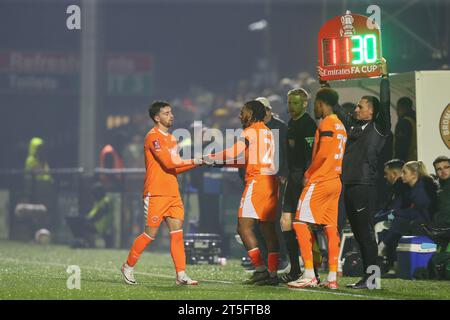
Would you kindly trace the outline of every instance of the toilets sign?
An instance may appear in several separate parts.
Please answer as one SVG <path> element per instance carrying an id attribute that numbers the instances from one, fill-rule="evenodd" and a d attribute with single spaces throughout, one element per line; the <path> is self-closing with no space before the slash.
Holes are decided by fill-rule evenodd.
<path id="1" fill-rule="evenodd" d="M 319 75 L 321 80 L 336 80 L 354 78 L 363 78 L 379 76 L 382 74 L 381 67 L 377 65 L 377 61 L 382 58 L 381 45 L 381 38 L 380 27 L 376 22 L 365 16 L 353 14 L 348 10 L 345 15 L 332 18 L 325 23 L 320 30 L 318 37 L 318 49 Z"/>

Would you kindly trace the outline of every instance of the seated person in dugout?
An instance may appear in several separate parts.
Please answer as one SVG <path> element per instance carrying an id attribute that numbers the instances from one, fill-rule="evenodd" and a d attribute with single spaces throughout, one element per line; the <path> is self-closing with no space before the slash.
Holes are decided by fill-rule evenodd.
<path id="1" fill-rule="evenodd" d="M 375 214 L 374 218 L 374 222 L 377 223 L 381 221 L 392 220 L 393 212 L 395 209 L 399 209 L 401 205 L 401 195 L 408 186 L 403 183 L 402 176 L 402 169 L 405 163 L 405 162 L 399 159 L 393 159 L 388 161 L 384 165 L 384 178 L 386 182 L 386 186 L 388 190 L 387 196 L 382 206 L 380 211 Z"/>
<path id="2" fill-rule="evenodd" d="M 399 195 L 400 207 L 394 211 L 394 217 L 392 224 L 383 240 L 378 243 L 378 256 L 386 256 L 389 268 L 396 261 L 396 248 L 401 237 L 407 235 L 416 235 L 423 234 L 421 225 L 430 223 L 436 210 L 437 198 L 437 185 L 428 173 L 424 164 L 422 161 L 410 161 L 405 164 L 402 169 L 402 180 L 408 187 Z"/>
<path id="3" fill-rule="evenodd" d="M 443 156 L 439 156 L 434 160 L 433 165 L 437 176 L 439 180 L 439 187 L 437 199 L 437 210 L 433 217 L 433 221 L 428 225 L 424 227 L 424 231 L 445 250 L 447 246 L 450 251 L 449 241 L 450 243 L 450 158 Z"/>

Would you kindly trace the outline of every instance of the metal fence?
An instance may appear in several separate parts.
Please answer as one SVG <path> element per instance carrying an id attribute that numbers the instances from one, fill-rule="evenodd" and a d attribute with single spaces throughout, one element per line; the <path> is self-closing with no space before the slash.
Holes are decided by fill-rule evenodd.
<path id="1" fill-rule="evenodd" d="M 52 242 L 60 244 L 70 244 L 74 238 L 68 223 L 68 217 L 85 216 L 93 204 L 91 187 L 97 182 L 101 182 L 112 205 L 113 227 L 113 248 L 129 248 L 135 237 L 143 231 L 144 219 L 142 201 L 142 188 L 145 169 L 95 169 L 95 175 L 88 176 L 82 168 L 68 168 L 66 169 L 52 169 L 47 172 L 29 171 L 13 169 L 0 171 L 0 238 L 21 241 L 33 241 L 36 230 L 42 227 L 50 229 Z M 184 227 L 185 233 L 218 233 L 222 239 L 222 251 L 227 255 L 240 256 L 242 248 L 234 239 L 239 201 L 243 185 L 235 169 L 210 169 L 197 169 L 179 176 L 180 191 L 185 209 L 185 220 Z M 165 250 L 170 246 L 166 228 L 162 226 L 151 250 Z M 33 216 L 21 214 L 26 205 L 36 205 L 43 204 L 47 211 L 45 217 L 39 215 L 39 209 L 34 210 Z"/>

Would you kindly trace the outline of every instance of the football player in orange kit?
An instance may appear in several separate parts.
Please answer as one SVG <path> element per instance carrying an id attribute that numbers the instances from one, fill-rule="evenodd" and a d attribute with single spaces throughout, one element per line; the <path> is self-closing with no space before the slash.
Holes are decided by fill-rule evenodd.
<path id="1" fill-rule="evenodd" d="M 251 278 L 244 282 L 248 284 L 267 285 L 278 285 L 277 275 L 279 254 L 279 245 L 275 229 L 276 209 L 278 198 L 278 185 L 275 174 L 274 165 L 275 143 L 272 132 L 263 122 L 266 112 L 264 105 L 258 101 L 254 100 L 245 103 L 241 110 L 240 117 L 244 130 L 241 135 L 238 142 L 232 147 L 219 153 L 209 155 L 210 160 L 217 161 L 221 164 L 224 160 L 226 166 L 245 167 L 246 171 L 245 180 L 246 185 L 243 194 L 238 212 L 238 222 L 237 231 L 241 238 L 250 258 L 255 270 Z M 262 258 L 257 239 L 252 228 L 255 222 L 258 222 L 268 250 L 267 268 Z M 244 154 L 245 162 L 241 164 L 234 162 L 240 154 Z"/>
<path id="2" fill-rule="evenodd" d="M 127 260 L 122 266 L 122 273 L 127 284 L 136 284 L 134 276 L 134 267 L 145 248 L 154 240 L 161 222 L 165 220 L 170 232 L 171 248 L 171 254 L 176 272 L 176 284 L 191 285 L 198 285 L 197 281 L 190 279 L 185 272 L 186 261 L 182 226 L 184 218 L 184 209 L 177 180 L 177 174 L 187 171 L 203 164 L 203 160 L 182 160 L 178 153 L 177 141 L 168 131 L 173 124 L 174 117 L 171 111 L 171 107 L 167 102 L 157 101 L 149 107 L 149 115 L 156 125 L 147 133 L 144 145 L 146 172 L 143 191 L 144 214 L 146 222 L 145 231 L 136 238 L 129 252 Z"/>
<path id="3" fill-rule="evenodd" d="M 339 247 L 340 238 L 337 227 L 338 209 L 338 202 L 342 187 L 340 178 L 342 162 L 347 138 L 347 134 L 344 125 L 333 112 L 333 106 L 338 103 L 338 94 L 335 90 L 328 88 L 322 88 L 317 92 L 314 105 L 315 117 L 322 120 L 316 132 L 311 164 L 304 176 L 304 187 L 299 201 L 293 226 L 296 234 L 305 268 L 304 274 L 297 280 L 287 283 L 290 288 L 304 288 L 317 286 L 318 282 L 313 269 L 312 236 L 307 224 L 314 224 L 323 226 L 328 240 L 329 274 L 327 280 L 319 285 L 331 289 L 338 289 L 337 274 Z"/>

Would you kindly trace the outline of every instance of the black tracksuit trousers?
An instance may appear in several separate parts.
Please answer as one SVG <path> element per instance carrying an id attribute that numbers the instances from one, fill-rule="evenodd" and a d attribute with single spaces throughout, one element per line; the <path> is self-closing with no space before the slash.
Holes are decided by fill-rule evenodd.
<path id="1" fill-rule="evenodd" d="M 364 269 L 367 273 L 367 268 L 372 265 L 377 265 L 378 249 L 374 231 L 373 219 L 376 197 L 376 192 L 374 187 L 370 185 L 354 184 L 344 185 L 344 199 L 346 212 L 354 237 L 360 248 Z"/>

